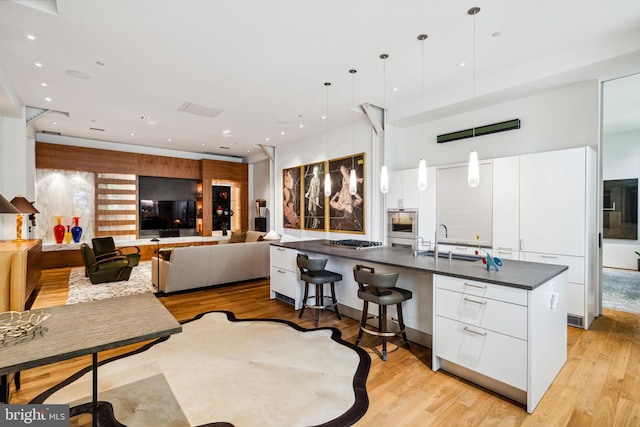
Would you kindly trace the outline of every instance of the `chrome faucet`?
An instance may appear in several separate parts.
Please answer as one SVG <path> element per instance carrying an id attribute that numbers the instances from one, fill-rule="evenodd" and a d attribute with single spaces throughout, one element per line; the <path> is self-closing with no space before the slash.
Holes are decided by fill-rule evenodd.
<path id="1" fill-rule="evenodd" d="M 424 246 L 424 240 L 422 237 L 418 236 L 415 239 L 415 244 L 413 250 L 413 257 L 417 257 L 417 256 L 419 252 L 420 242 L 422 242 Z"/>
<path id="2" fill-rule="evenodd" d="M 442 227 L 444 228 L 445 232 L 445 238 L 449 237 L 448 236 L 448 230 L 446 226 L 447 225 L 441 224 L 436 227 L 434 238 L 434 260 L 437 261 L 438 259 L 438 230 Z"/>

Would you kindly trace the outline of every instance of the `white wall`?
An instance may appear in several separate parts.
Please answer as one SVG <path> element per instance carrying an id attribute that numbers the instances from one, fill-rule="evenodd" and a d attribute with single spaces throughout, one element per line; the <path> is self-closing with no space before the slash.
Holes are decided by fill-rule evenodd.
<path id="1" fill-rule="evenodd" d="M 353 125 L 353 142 L 351 123 L 328 132 L 322 132 L 311 137 L 277 147 L 276 151 L 275 174 L 275 199 L 273 216 L 275 220 L 275 228 L 276 232 L 297 238 L 312 239 L 326 238 L 331 239 L 356 239 L 382 241 L 380 225 L 380 196 L 378 184 L 372 185 L 373 180 L 377 180 L 379 172 L 372 167 L 379 162 L 377 154 L 373 161 L 372 151 L 378 140 L 369 121 L 365 116 L 361 116 Z M 365 233 L 361 234 L 320 232 L 307 230 L 283 229 L 282 188 L 283 184 L 282 169 L 344 157 L 365 152 L 364 208 L 365 220 Z"/>
<path id="2" fill-rule="evenodd" d="M 425 158 L 429 166 L 467 162 L 469 153 L 475 145 L 481 160 L 486 159 L 584 146 L 590 146 L 597 151 L 600 125 L 599 96 L 600 84 L 596 79 L 492 106 L 474 112 L 454 115 L 419 125 L 403 128 L 389 123 L 386 128 L 385 153 L 385 162 L 391 171 L 417 168 L 419 159 Z M 365 236 L 331 236 L 327 233 L 311 232 L 307 230 L 286 230 L 287 234 L 307 238 L 357 238 L 369 240 L 383 240 L 379 230 L 384 210 L 384 199 L 379 196 L 377 166 L 381 159 L 374 160 L 374 136 L 370 124 L 364 119 L 357 122 L 356 147 L 351 148 L 351 127 L 347 126 L 333 131 L 329 135 L 329 149 L 323 134 L 278 147 L 276 161 L 276 201 L 282 200 L 282 169 L 366 151 L 367 180 L 366 191 L 368 203 L 366 210 L 367 232 Z M 437 135 L 450 132 L 499 122 L 517 118 L 521 119 L 521 129 L 478 137 L 473 141 L 469 139 L 440 144 L 435 143 Z M 281 203 L 276 203 L 274 215 L 278 232 L 283 233 Z"/>
<path id="3" fill-rule="evenodd" d="M 441 165 L 468 161 L 469 152 L 475 147 L 481 160 L 485 159 L 584 146 L 590 146 L 597 151 L 599 130 L 599 81 L 592 80 L 559 89 L 484 108 L 474 112 L 455 115 L 427 123 L 398 130 L 387 138 L 387 162 L 391 170 L 417 168 L 419 158 L 425 158 L 427 165 Z M 438 135 L 518 118 L 522 121 L 520 129 L 478 137 L 474 140 L 468 139 L 439 144 L 436 141 Z"/>
<path id="4" fill-rule="evenodd" d="M 603 135 L 603 180 L 640 178 L 640 131 L 629 132 Z M 640 240 L 628 240 L 606 239 L 603 245 L 603 266 L 637 270 L 637 256 L 633 251 L 640 251 Z"/>
<path id="5" fill-rule="evenodd" d="M 26 129 L 25 112 L 23 108 L 21 118 L 12 118 L 0 115 L 0 193 L 9 201 L 17 195 L 21 195 L 30 201 L 34 201 L 35 197 L 35 142 L 31 139 L 27 138 Z M 16 220 L 15 215 L 0 214 L 0 240 L 16 239 L 16 232 L 15 228 Z M 26 217 L 23 221 L 22 238 L 34 237 L 27 234 L 28 222 Z"/>
<path id="6" fill-rule="evenodd" d="M 270 200 L 270 184 L 269 159 L 267 159 L 249 164 L 249 229 L 254 230 L 254 219 L 258 216 L 255 207 L 255 201 L 259 198 L 267 199 L 267 207 L 269 204 L 274 202 Z"/>

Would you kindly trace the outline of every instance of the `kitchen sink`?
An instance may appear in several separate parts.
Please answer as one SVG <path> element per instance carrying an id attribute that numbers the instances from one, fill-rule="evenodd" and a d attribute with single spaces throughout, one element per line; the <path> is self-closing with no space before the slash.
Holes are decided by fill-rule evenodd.
<path id="1" fill-rule="evenodd" d="M 483 257 L 475 255 L 460 254 L 452 253 L 451 255 L 451 259 L 469 261 L 477 261 L 482 259 Z M 423 256 L 423 257 L 427 256 L 432 257 L 434 256 L 434 250 L 428 250 L 426 251 L 419 251 L 417 256 Z M 439 258 L 449 258 L 449 252 L 439 252 L 438 255 Z"/>

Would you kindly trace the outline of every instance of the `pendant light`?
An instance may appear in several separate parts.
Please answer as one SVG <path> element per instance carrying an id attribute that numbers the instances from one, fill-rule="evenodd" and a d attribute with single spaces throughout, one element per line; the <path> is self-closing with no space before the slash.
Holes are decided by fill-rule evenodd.
<path id="1" fill-rule="evenodd" d="M 389 180 L 387 167 L 385 164 L 385 158 L 384 147 L 383 145 L 382 156 L 382 163 L 380 175 L 380 189 L 381 193 L 386 194 L 389 189 Z M 380 57 L 383 61 L 383 104 L 382 115 L 383 129 L 385 128 L 386 108 L 386 59 L 390 56 L 387 54 L 381 54 Z M 383 133 L 383 138 L 387 137 Z"/>
<path id="2" fill-rule="evenodd" d="M 352 167 L 350 172 L 349 185 L 349 193 L 354 196 L 357 192 L 357 179 L 354 162 L 354 154 L 352 153 Z M 352 76 L 352 100 L 351 113 L 352 119 L 351 123 L 352 143 L 352 152 L 354 147 L 354 113 L 355 109 L 354 98 L 354 77 L 356 72 L 355 68 L 348 71 Z"/>
<path id="3" fill-rule="evenodd" d="M 470 153 L 468 171 L 468 185 L 471 187 L 477 187 L 480 181 L 479 170 L 479 164 L 477 151 L 475 149 L 475 120 L 472 120 L 472 139 L 474 148 Z M 473 7 L 468 10 L 468 14 L 473 16 L 473 56 L 472 61 L 473 65 L 472 76 L 472 99 L 474 112 L 473 116 L 475 119 L 475 114 L 476 70 L 476 32 L 475 17 L 480 11 L 480 7 Z"/>
<path id="4" fill-rule="evenodd" d="M 424 191 L 428 188 L 426 162 L 424 158 L 419 160 L 418 178 L 418 182 L 417 184 L 419 191 Z M 421 41 L 422 46 L 421 75 L 421 109 L 424 113 L 424 40 L 428 38 L 428 35 L 424 34 L 421 34 L 416 38 Z M 424 124 L 421 124 L 421 135 L 420 144 L 422 148 L 424 138 Z"/>
<path id="5" fill-rule="evenodd" d="M 326 88 L 326 102 L 325 125 L 325 138 L 327 153 L 327 158 L 329 153 L 328 140 L 328 131 L 329 109 L 329 88 L 332 84 L 329 82 L 325 82 L 324 85 Z M 324 193 L 327 197 L 331 196 L 331 179 L 330 174 L 328 168 L 325 170 L 324 185 Z"/>

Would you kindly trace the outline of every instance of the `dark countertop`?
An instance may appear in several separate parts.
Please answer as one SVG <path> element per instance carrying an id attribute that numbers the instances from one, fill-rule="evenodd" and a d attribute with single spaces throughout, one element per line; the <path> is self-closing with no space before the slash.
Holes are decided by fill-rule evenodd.
<path id="1" fill-rule="evenodd" d="M 503 264 L 499 271 L 492 270 L 488 271 L 482 261 L 450 260 L 440 257 L 436 263 L 433 257 L 423 256 L 413 257 L 412 250 L 408 249 L 384 246 L 359 250 L 334 246 L 329 244 L 329 240 L 306 240 L 307 241 L 284 242 L 274 242 L 270 245 L 283 247 L 306 252 L 310 252 L 348 259 L 364 263 L 373 263 L 433 273 L 443 275 L 474 280 L 529 290 L 532 290 L 567 270 L 567 266 L 551 264 L 536 263 L 523 261 L 502 260 Z"/>

